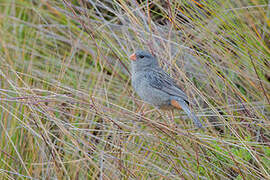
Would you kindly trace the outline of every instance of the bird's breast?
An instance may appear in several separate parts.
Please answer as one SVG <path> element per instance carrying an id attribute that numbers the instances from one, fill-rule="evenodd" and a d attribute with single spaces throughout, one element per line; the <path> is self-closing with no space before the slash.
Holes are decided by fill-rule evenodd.
<path id="1" fill-rule="evenodd" d="M 132 86 L 137 93 L 140 93 L 138 91 L 140 90 L 143 78 L 143 75 L 140 73 L 133 73 L 132 76 L 131 80 L 132 82 Z"/>
<path id="2" fill-rule="evenodd" d="M 132 79 L 132 85 L 135 91 L 139 96 L 141 99 L 157 107 L 161 108 L 161 107 L 163 108 L 169 104 L 169 100 L 170 98 L 168 94 L 153 87 L 151 85 L 149 81 L 149 79 L 147 79 L 144 73 L 139 73 L 137 74 L 133 74 Z"/>

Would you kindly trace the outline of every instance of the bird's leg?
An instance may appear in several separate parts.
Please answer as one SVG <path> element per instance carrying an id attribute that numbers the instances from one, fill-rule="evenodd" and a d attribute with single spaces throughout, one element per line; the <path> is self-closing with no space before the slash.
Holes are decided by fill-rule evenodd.
<path id="1" fill-rule="evenodd" d="M 145 106 L 144 102 L 138 109 L 137 113 L 140 114 L 139 117 L 139 121 L 141 121 L 141 119 L 144 115 Z"/>
<path id="2" fill-rule="evenodd" d="M 156 109 L 151 109 L 153 110 L 145 111 L 144 114 L 145 115 L 154 111 L 156 111 Z"/>
<path id="3" fill-rule="evenodd" d="M 162 115 L 159 110 L 157 110 L 158 114 L 159 114 L 157 118 L 156 119 L 157 121 L 160 117 L 161 118 L 164 120 L 163 116 Z"/>
<path id="4" fill-rule="evenodd" d="M 175 128 L 176 128 L 174 118 L 174 111 L 172 108 L 169 113 L 168 111 L 169 119 L 169 123 L 170 127 Z"/>
<path id="5" fill-rule="evenodd" d="M 139 107 L 138 114 L 139 112 L 141 116 L 145 116 L 147 114 L 152 112 L 156 110 L 157 109 L 153 109 L 146 111 L 145 112 L 146 108 L 145 104 L 144 102 L 140 108 Z"/>
<path id="6" fill-rule="evenodd" d="M 172 123 L 172 113 L 169 109 L 167 112 L 166 110 L 167 118 L 165 118 L 166 122 L 170 127 Z"/>
<path id="7" fill-rule="evenodd" d="M 144 104 L 145 105 L 143 102 L 142 105 L 139 107 L 137 112 L 141 114 L 143 114 L 143 112 L 145 108 Z"/>

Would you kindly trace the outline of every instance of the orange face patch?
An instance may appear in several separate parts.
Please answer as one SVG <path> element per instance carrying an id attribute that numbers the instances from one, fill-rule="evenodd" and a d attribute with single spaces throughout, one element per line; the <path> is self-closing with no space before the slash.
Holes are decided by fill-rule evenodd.
<path id="1" fill-rule="evenodd" d="M 133 54 L 129 56 L 129 60 L 130 59 L 134 61 L 136 60 L 136 56 L 134 52 Z"/>
<path id="2" fill-rule="evenodd" d="M 171 100 L 171 105 L 176 108 L 178 109 L 182 109 L 179 103 L 175 100 Z"/>

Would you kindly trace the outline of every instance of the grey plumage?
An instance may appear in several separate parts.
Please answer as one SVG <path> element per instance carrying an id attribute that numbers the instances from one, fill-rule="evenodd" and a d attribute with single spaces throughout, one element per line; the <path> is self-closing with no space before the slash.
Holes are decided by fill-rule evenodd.
<path id="1" fill-rule="evenodd" d="M 148 52 L 144 51 L 138 51 L 129 57 L 133 60 L 131 63 L 131 71 L 132 75 L 131 79 L 132 81 L 132 85 L 136 92 L 140 97 L 143 100 L 159 108 L 164 109 L 172 109 L 176 107 L 172 105 L 172 101 L 176 101 L 187 114 L 193 121 L 197 127 L 201 128 L 203 126 L 200 121 L 191 110 L 188 105 L 189 105 L 188 99 L 185 93 L 180 89 L 172 78 L 161 68 L 159 66 L 157 59 Z"/>
<path id="2" fill-rule="evenodd" d="M 203 126 L 201 122 L 200 121 L 196 116 L 191 110 L 186 102 L 180 99 L 177 99 L 177 101 L 185 112 L 186 112 L 190 119 L 192 119 L 196 126 L 200 128 L 204 127 Z"/>

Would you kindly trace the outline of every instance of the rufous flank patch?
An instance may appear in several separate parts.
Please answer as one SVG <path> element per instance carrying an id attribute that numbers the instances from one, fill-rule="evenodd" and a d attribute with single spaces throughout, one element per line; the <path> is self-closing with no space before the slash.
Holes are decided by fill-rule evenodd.
<path id="1" fill-rule="evenodd" d="M 179 103 L 175 100 L 171 100 L 171 105 L 178 109 L 182 109 Z"/>

